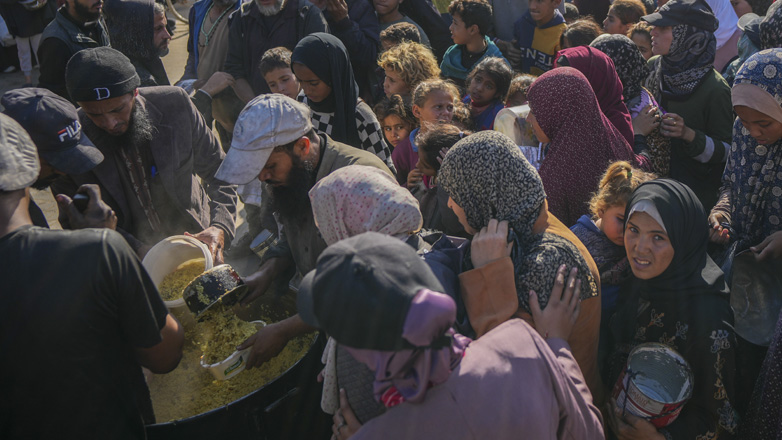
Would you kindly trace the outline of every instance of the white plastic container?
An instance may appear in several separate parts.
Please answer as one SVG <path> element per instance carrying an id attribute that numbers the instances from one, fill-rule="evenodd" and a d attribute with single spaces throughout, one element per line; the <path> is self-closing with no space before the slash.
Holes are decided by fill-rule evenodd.
<path id="1" fill-rule="evenodd" d="M 227 380 L 237 375 L 245 369 L 250 353 L 251 349 L 245 349 L 240 351 L 234 351 L 229 357 L 222 361 L 212 364 L 208 364 L 204 363 L 203 356 L 201 358 L 201 366 L 206 369 L 218 380 Z M 264 321 L 256 320 L 258 321 L 251 321 L 252 324 L 255 324 L 257 329 L 261 329 L 267 325 Z"/>
<path id="2" fill-rule="evenodd" d="M 178 268 L 181 264 L 194 259 L 205 259 L 205 270 L 211 269 L 213 265 L 212 255 L 206 245 L 195 238 L 183 235 L 177 235 L 165 239 L 153 246 L 143 259 L 142 264 L 149 274 L 156 287 L 160 285 L 165 277 Z M 182 297 L 172 301 L 164 301 L 167 308 L 184 326 L 189 327 L 195 322 Z"/>

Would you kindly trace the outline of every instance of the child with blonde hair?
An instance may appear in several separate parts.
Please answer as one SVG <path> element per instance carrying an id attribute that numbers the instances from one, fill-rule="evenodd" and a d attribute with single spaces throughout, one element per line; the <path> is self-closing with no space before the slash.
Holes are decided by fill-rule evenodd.
<path id="1" fill-rule="evenodd" d="M 416 86 L 423 81 L 440 77 L 440 70 L 436 58 L 430 49 L 422 44 L 411 42 L 403 42 L 385 51 L 380 57 L 377 65 L 385 71 L 385 79 L 383 85 L 384 92 L 387 98 L 397 93 L 408 100 Z"/>
<path id="2" fill-rule="evenodd" d="M 415 139 L 419 132 L 423 134 L 438 124 L 452 122 L 455 104 L 459 101 L 460 95 L 455 85 L 449 81 L 438 79 L 431 79 L 421 83 L 415 88 L 412 98 L 412 109 L 413 115 L 419 123 L 420 127 L 410 132 L 409 136 L 398 143 L 391 155 L 397 170 L 397 178 L 400 184 L 412 190 L 419 186 L 423 182 L 425 186 L 429 180 L 415 167 L 418 161 L 418 149 Z"/>
<path id="3" fill-rule="evenodd" d="M 584 214 L 571 229 L 583 243 L 593 258 L 600 274 L 602 305 L 601 326 L 607 323 L 616 307 L 617 296 L 620 284 L 629 278 L 632 274 L 627 258 L 623 242 L 626 204 L 636 187 L 647 181 L 655 179 L 656 175 L 634 168 L 625 160 L 611 163 L 601 179 L 598 190 L 593 196 L 589 204 L 592 217 Z"/>

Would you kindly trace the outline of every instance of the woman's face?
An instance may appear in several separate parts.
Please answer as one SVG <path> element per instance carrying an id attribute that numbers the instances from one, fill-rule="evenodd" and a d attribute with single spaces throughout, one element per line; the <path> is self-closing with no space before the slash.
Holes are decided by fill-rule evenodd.
<path id="1" fill-rule="evenodd" d="M 293 63 L 292 66 L 293 72 L 300 83 L 305 94 L 308 100 L 318 103 L 323 101 L 328 98 L 331 93 L 332 88 L 323 81 L 306 66 L 300 63 Z"/>
<path id="2" fill-rule="evenodd" d="M 526 120 L 532 127 L 534 133 L 539 142 L 543 143 L 547 143 L 551 142 L 547 135 L 543 131 L 539 124 L 538 124 L 536 119 L 532 111 L 527 114 Z"/>
<path id="3" fill-rule="evenodd" d="M 656 26 L 652 28 L 651 35 L 652 36 L 651 43 L 651 47 L 653 55 L 664 55 L 668 54 L 673 40 L 672 27 L 670 26 Z"/>
<path id="4" fill-rule="evenodd" d="M 782 139 L 782 124 L 769 116 L 752 108 L 740 105 L 735 105 L 734 109 L 743 125 L 749 132 L 752 137 L 761 145 L 771 145 Z"/>
<path id="5" fill-rule="evenodd" d="M 465 211 L 450 197 L 449 197 L 447 205 L 456 215 L 460 223 L 468 234 L 474 235 L 478 232 L 468 224 L 466 217 Z"/>
<path id="6" fill-rule="evenodd" d="M 641 33 L 633 33 L 631 40 L 635 43 L 645 60 L 649 60 L 653 55 L 651 46 L 651 42 L 650 38 L 646 35 Z"/>
<path id="7" fill-rule="evenodd" d="M 731 4 L 737 16 L 740 18 L 745 14 L 753 12 L 750 4 L 745 0 L 731 0 Z"/>
<path id="8" fill-rule="evenodd" d="M 647 280 L 660 276 L 669 266 L 674 258 L 674 249 L 668 236 L 661 225 L 648 214 L 644 212 L 634 212 L 628 221 L 624 236 L 624 244 L 633 273 L 638 279 Z"/>

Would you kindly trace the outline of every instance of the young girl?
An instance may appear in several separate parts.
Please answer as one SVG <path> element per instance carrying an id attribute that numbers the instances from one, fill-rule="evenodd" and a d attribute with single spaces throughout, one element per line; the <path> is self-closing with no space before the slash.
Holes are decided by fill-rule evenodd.
<path id="1" fill-rule="evenodd" d="M 599 189 L 594 195 L 589 203 L 592 216 L 584 215 L 570 228 L 586 247 L 595 261 L 600 274 L 602 303 L 601 328 L 605 328 L 615 309 L 619 286 L 632 275 L 626 256 L 623 240 L 626 203 L 637 186 L 657 177 L 632 167 L 627 161 L 618 161 L 611 164 L 601 178 Z"/>
<path id="2" fill-rule="evenodd" d="M 464 104 L 469 104 L 475 127 L 477 131 L 493 129 L 495 116 L 504 106 L 504 100 L 508 92 L 513 73 L 508 63 L 504 59 L 495 57 L 487 57 L 481 61 L 472 69 L 467 77 L 468 93 L 463 100 Z"/>
<path id="3" fill-rule="evenodd" d="M 393 161 L 397 171 L 397 179 L 401 185 L 406 185 L 410 190 L 415 188 L 423 181 L 425 185 L 429 179 L 424 179 L 422 173 L 415 168 L 418 161 L 418 148 L 414 140 L 419 133 L 424 133 L 436 125 L 442 123 L 450 123 L 453 117 L 454 105 L 459 96 L 458 90 L 454 84 L 448 81 L 440 79 L 432 79 L 420 83 L 413 92 L 412 100 L 413 104 L 412 109 L 413 115 L 419 123 L 420 127 L 413 130 L 406 139 L 402 139 L 397 145 L 392 154 Z"/>
<path id="4" fill-rule="evenodd" d="M 346 48 L 340 40 L 332 35 L 323 33 L 313 33 L 302 39 L 296 46 L 291 56 L 292 70 L 302 87 L 303 94 L 298 98 L 312 109 L 312 124 L 316 132 L 330 136 L 334 140 L 375 154 L 393 170 L 390 150 L 384 139 L 381 127 L 370 107 L 358 95 L 358 86 L 354 78 L 353 71 Z"/>
<path id="5" fill-rule="evenodd" d="M 396 147 L 401 140 L 407 138 L 412 130 L 416 127 L 417 123 L 410 108 L 405 104 L 402 97 L 398 93 L 385 98 L 375 106 L 374 111 L 382 127 L 387 142 L 391 145 L 392 149 Z"/>
<path id="6" fill-rule="evenodd" d="M 438 78 L 440 74 L 440 69 L 431 50 L 422 44 L 410 42 L 404 42 L 384 52 L 380 57 L 378 64 L 385 72 L 385 79 L 383 83 L 383 88 L 386 98 L 398 93 L 404 98 L 409 99 L 416 86 L 424 80 Z"/>
<path id="7" fill-rule="evenodd" d="M 627 34 L 628 37 L 634 42 L 644 58 L 647 61 L 653 56 L 651 48 L 651 26 L 647 23 L 642 21 L 635 24 Z"/>

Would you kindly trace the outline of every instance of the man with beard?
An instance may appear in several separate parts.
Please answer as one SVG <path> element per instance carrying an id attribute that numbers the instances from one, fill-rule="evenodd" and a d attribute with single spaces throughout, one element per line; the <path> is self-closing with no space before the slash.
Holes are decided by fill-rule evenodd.
<path id="1" fill-rule="evenodd" d="M 48 188 L 57 177 L 69 174 L 82 174 L 88 172 L 103 161 L 104 157 L 82 131 L 76 108 L 70 102 L 46 89 L 24 88 L 7 91 L 0 100 L 6 114 L 18 122 L 29 134 L 37 148 L 40 170 L 36 181 L 31 184 L 32 189 L 43 190 Z M 91 227 L 115 229 L 116 217 L 109 207 L 101 202 L 100 191 L 96 185 L 86 185 L 77 192 L 85 192 L 94 201 L 83 214 L 70 205 L 71 199 L 66 196 L 57 197 L 57 201 L 69 216 L 70 223 L 77 229 Z M 42 211 L 30 197 L 29 212 L 33 225 L 48 228 L 48 223 Z"/>
<path id="2" fill-rule="evenodd" d="M 0 350 L 5 360 L 0 367 L 0 389 L 4 390 L 0 404 L 0 436 L 5 439 L 60 438 L 144 439 L 144 414 L 151 415 L 145 420 L 154 423 L 152 408 L 141 365 L 160 375 L 173 370 L 181 360 L 184 335 L 182 327 L 167 310 L 154 284 L 132 251 L 116 232 L 105 229 L 87 229 L 76 231 L 52 230 L 33 226 L 28 213 L 29 187 L 40 173 L 36 147 L 20 125 L 6 115 L 0 115 L 0 277 L 4 285 L 0 292 Z"/>
<path id="3" fill-rule="evenodd" d="M 66 73 L 66 82 L 70 95 L 80 104 L 79 116 L 85 132 L 106 158 L 90 172 L 57 180 L 52 186 L 56 192 L 71 196 L 81 183 L 96 183 L 100 185 L 104 200 L 118 214 L 118 229 L 141 258 L 150 247 L 162 239 L 188 231 L 201 231 L 193 236 L 208 245 L 216 264 L 222 264 L 222 248 L 233 239 L 237 199 L 235 187 L 215 178 L 215 173 L 225 156 L 215 137 L 181 88 L 168 86 L 137 88 L 140 81 L 130 60 L 115 49 L 103 47 L 78 52 L 70 61 Z M 60 219 L 65 229 L 69 226 L 61 211 Z"/>
<path id="4" fill-rule="evenodd" d="M 317 135 L 312 126 L 309 108 L 286 96 L 274 94 L 256 97 L 244 108 L 237 121 L 232 145 L 216 175 L 220 179 L 247 187 L 258 187 L 262 182 L 271 187 L 272 209 L 277 213 L 281 227 L 278 242 L 264 254 L 264 259 L 259 270 L 245 279 L 250 291 L 242 302 L 248 304 L 263 294 L 277 277 L 283 276 L 292 266 L 302 276 L 315 268 L 317 258 L 327 245 L 320 235 L 314 221 L 308 193 L 314 184 L 339 168 L 351 165 L 364 165 L 379 168 L 393 177 L 386 165 L 375 155 L 335 141 L 323 134 Z M 297 314 L 285 320 L 266 326 L 242 344 L 239 349 L 253 347 L 246 367 L 251 368 L 260 365 L 278 354 L 293 337 L 315 330 L 303 322 Z"/>
<path id="5" fill-rule="evenodd" d="M 61 96 L 74 102 L 69 96 L 65 84 L 65 70 L 69 59 L 77 52 L 83 49 L 109 45 L 109 37 L 102 19 L 101 14 L 103 4 L 102 0 L 66 0 L 64 5 L 58 11 L 53 21 L 49 23 L 42 33 L 41 40 L 37 53 L 40 66 L 39 87 L 46 88 Z"/>
<path id="6" fill-rule="evenodd" d="M 104 9 L 104 16 L 111 42 L 111 47 L 121 52 L 131 60 L 141 81 L 141 86 L 170 85 L 161 57 L 166 56 L 169 51 L 168 45 L 171 38 L 166 26 L 167 22 L 164 6 L 152 0 L 107 0 Z"/>
<path id="7" fill-rule="evenodd" d="M 238 97 L 244 102 L 248 102 L 256 96 L 271 92 L 258 66 L 264 53 L 271 48 L 282 46 L 292 51 L 296 45 L 304 36 L 318 32 L 328 32 L 326 21 L 320 10 L 307 0 L 253 0 L 244 2 L 239 9 L 230 15 L 228 53 L 223 70 L 233 76 L 235 81 L 234 88 Z"/>

